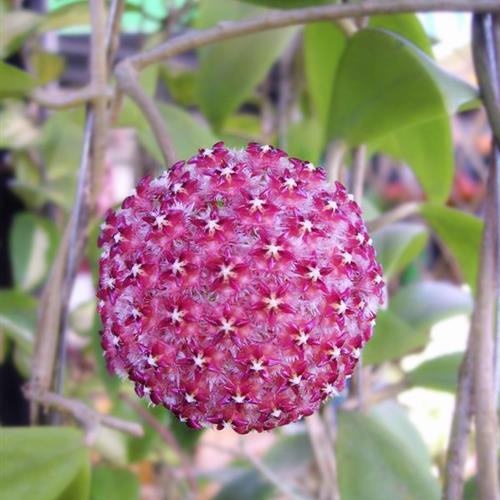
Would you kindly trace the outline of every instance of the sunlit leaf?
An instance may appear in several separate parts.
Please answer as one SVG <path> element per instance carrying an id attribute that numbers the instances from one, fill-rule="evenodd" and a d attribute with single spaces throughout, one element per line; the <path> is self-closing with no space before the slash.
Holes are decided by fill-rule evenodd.
<path id="1" fill-rule="evenodd" d="M 341 412 L 338 417 L 337 448 L 337 461 L 340 492 L 343 500 L 353 500 L 422 499 L 431 500 L 439 498 L 439 484 L 431 472 L 431 460 L 423 460 L 421 451 L 406 437 L 386 426 L 384 420 L 368 414 L 353 412 Z"/>
<path id="2" fill-rule="evenodd" d="M 29 291 L 39 285 L 46 275 L 57 248 L 58 238 L 57 229 L 49 219 L 43 218 L 30 213 L 23 213 L 15 217 L 11 230 L 9 238 L 10 259 L 12 264 L 15 285 L 22 290 Z"/>
<path id="3" fill-rule="evenodd" d="M 0 291 L 0 330 L 4 331 L 14 342 L 22 347 L 24 351 L 30 353 L 32 349 L 33 343 L 36 320 L 37 308 L 38 304 L 35 298 L 23 292 L 15 290 L 5 289 Z"/>
<path id="4" fill-rule="evenodd" d="M 31 54 L 31 63 L 39 85 L 44 85 L 59 78 L 63 71 L 65 66 L 64 58 L 54 53 L 43 51 L 36 51 Z"/>
<path id="5" fill-rule="evenodd" d="M 0 60 L 0 98 L 13 97 L 21 97 L 26 94 L 29 93 L 36 84 L 36 82 L 32 75 Z"/>
<path id="6" fill-rule="evenodd" d="M 3 7 L 0 6 L 0 31 L 2 35 L 0 38 L 0 57 L 5 58 L 12 53 L 19 49 L 27 37 L 33 32 L 40 20 L 40 16 L 34 12 L 22 9 L 8 12 L 3 12 Z"/>
<path id="7" fill-rule="evenodd" d="M 260 6 L 281 9 L 290 9 L 303 7 L 307 7 L 317 5 L 322 5 L 334 3 L 338 3 L 338 0 L 242 0 L 242 1 Z"/>
<path id="8" fill-rule="evenodd" d="M 385 227 L 373 234 L 373 242 L 377 252 L 377 257 L 383 268 L 386 279 L 389 280 L 397 273 L 401 271 L 419 255 L 425 246 L 428 240 L 428 231 L 424 225 L 413 223 L 396 223 Z"/>
<path id="9" fill-rule="evenodd" d="M 198 98 L 201 109 L 216 129 L 220 129 L 228 116 L 237 110 L 240 105 L 249 97 L 256 86 L 262 81 L 274 62 L 282 52 L 297 29 L 293 27 L 279 29 L 236 38 L 226 42 L 221 42 L 199 50 L 200 66 L 198 78 Z M 203 0 L 201 3 L 197 27 L 204 28 L 211 26 L 222 20 L 238 20 L 257 15 L 269 15 L 268 10 L 231 0 Z"/>
<path id="10" fill-rule="evenodd" d="M 287 151 L 289 155 L 306 160 L 310 161 L 317 165 L 319 164 L 322 146 L 322 129 L 317 118 L 305 118 L 301 121 L 289 125 L 287 137 Z"/>
<path id="11" fill-rule="evenodd" d="M 77 1 L 62 6 L 47 13 L 44 17 L 37 30 L 41 33 L 58 30 L 65 28 L 77 26 L 88 26 L 90 23 L 90 14 L 88 1 Z"/>
<path id="12" fill-rule="evenodd" d="M 80 430 L 67 427 L 28 427 L 3 429 L 0 444 L 0 461 L 2 465 L 2 494 L 5 498 L 14 499 L 23 499 L 52 500 L 60 498 L 75 500 L 87 500 L 89 493 L 89 468 L 90 464 L 89 453 L 83 444 L 83 436 Z"/>
<path id="13" fill-rule="evenodd" d="M 28 116 L 25 106 L 22 103 L 9 101 L 2 105 L 0 112 L 1 133 L 0 136 L 0 148 L 6 148 L 16 150 L 22 149 L 35 144 L 38 140 L 40 135 L 39 130 Z"/>
<path id="14" fill-rule="evenodd" d="M 440 116 L 457 111 L 461 106 L 476 98 L 476 91 L 467 84 L 445 72 L 440 68 L 426 55 L 412 44 L 393 32 L 376 29 L 366 29 L 357 33 L 350 39 L 339 66 L 331 107 L 330 124 L 330 137 L 341 137 L 353 145 L 381 137 L 399 128 L 428 121 Z"/>
<path id="15" fill-rule="evenodd" d="M 339 63 L 346 46 L 346 36 L 337 25 L 331 22 L 322 22 L 307 25 L 304 31 L 304 52 L 305 74 L 309 91 L 317 114 L 322 128 L 318 131 L 321 135 L 320 139 L 322 143 L 324 131 L 329 119 L 329 113 L 336 110 L 330 111 L 333 91 Z"/>
<path id="16" fill-rule="evenodd" d="M 482 230 L 483 224 L 481 220 L 476 217 L 458 210 L 433 204 L 426 204 L 421 208 L 421 213 L 438 237 L 450 251 L 458 263 L 465 282 L 474 290 L 476 286 L 476 280 L 478 265 L 478 260 Z"/>
<path id="17" fill-rule="evenodd" d="M 407 382 L 414 386 L 420 386 L 425 388 L 454 393 L 457 388 L 458 376 L 458 372 L 463 359 L 463 352 L 448 354 L 431 359 L 422 363 L 406 374 Z"/>

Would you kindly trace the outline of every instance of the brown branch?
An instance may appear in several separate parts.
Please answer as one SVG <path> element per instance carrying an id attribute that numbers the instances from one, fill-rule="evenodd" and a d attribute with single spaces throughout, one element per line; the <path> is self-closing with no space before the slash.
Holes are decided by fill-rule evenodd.
<path id="1" fill-rule="evenodd" d="M 413 215 L 419 213 L 421 207 L 421 203 L 415 202 L 408 202 L 397 206 L 391 210 L 372 220 L 367 222 L 367 227 L 370 232 L 373 232 L 381 229 L 386 226 L 399 221 Z"/>
<path id="2" fill-rule="evenodd" d="M 495 383 L 494 340 L 495 294 L 497 281 L 500 277 L 496 276 L 498 253 L 499 252 L 497 234 L 498 214 L 496 209 L 500 195 L 498 191 L 500 132 L 499 102 L 500 96 L 500 75 L 498 66 L 500 58 L 500 18 L 490 14 L 473 16 L 473 52 L 475 66 L 481 93 L 496 140 L 494 147 L 494 157 L 489 170 L 484 229 L 481 247 L 475 306 L 472 319 L 473 351 L 473 393 L 476 436 L 476 444 L 478 495 L 480 500 L 493 500 L 499 498 L 499 482 L 497 465 L 498 431 L 498 423 L 495 405 Z"/>
<path id="3" fill-rule="evenodd" d="M 340 496 L 338 484 L 337 471 L 335 452 L 330 440 L 326 439 L 327 433 L 323 422 L 319 413 L 315 413 L 305 419 L 306 424 L 312 447 L 318 468 L 319 469 L 326 496 L 329 500 L 340 500 Z"/>
<path id="4" fill-rule="evenodd" d="M 190 463 L 190 459 L 183 451 L 180 445 L 175 437 L 168 427 L 162 424 L 137 401 L 125 394 L 120 394 L 120 398 L 124 401 L 150 426 L 158 433 L 161 438 L 177 455 L 180 461 L 186 478 L 190 487 L 193 498 L 197 489 L 197 484 L 195 476 Z"/>
<path id="5" fill-rule="evenodd" d="M 118 64 L 115 70 L 116 77 L 121 90 L 134 100 L 148 120 L 150 124 L 167 166 L 174 163 L 177 159 L 174 147 L 162 115 L 153 99 L 146 94 L 139 83 L 137 70 L 127 59 Z"/>
<path id="6" fill-rule="evenodd" d="M 84 427 L 86 436 L 86 444 L 90 446 L 95 442 L 100 424 L 141 438 L 144 434 L 142 426 L 136 422 L 131 421 L 118 418 L 98 412 L 89 407 L 79 400 L 64 397 L 58 394 L 44 391 L 40 392 L 27 385 L 23 390 L 25 397 L 30 400 L 38 403 L 43 406 L 56 409 L 70 415 Z"/>

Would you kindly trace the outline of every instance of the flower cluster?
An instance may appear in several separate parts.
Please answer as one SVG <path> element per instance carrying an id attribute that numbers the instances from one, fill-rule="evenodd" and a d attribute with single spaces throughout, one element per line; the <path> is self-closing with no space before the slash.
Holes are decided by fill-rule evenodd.
<path id="1" fill-rule="evenodd" d="M 100 263 L 98 306 L 103 325 L 102 344 L 109 369 L 134 381 L 137 394 L 171 410 L 180 420 L 197 429 L 210 424 L 244 433 L 254 429 L 260 431 L 289 423 L 317 411 L 322 401 L 339 393 L 352 373 L 364 344 L 371 337 L 376 313 L 383 299 L 383 274 L 357 204 L 338 181 L 333 188 L 325 181 L 325 172 L 309 162 L 298 160 L 271 146 L 252 143 L 244 150 L 230 150 L 219 142 L 209 149 L 204 149 L 186 162 L 180 161 L 158 178 L 144 177 L 118 210 L 108 212 L 98 240 L 103 251 Z"/>

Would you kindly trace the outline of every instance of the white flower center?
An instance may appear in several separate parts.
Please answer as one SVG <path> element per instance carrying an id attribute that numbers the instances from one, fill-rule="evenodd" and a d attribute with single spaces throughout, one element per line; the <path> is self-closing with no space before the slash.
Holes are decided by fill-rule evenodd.
<path id="1" fill-rule="evenodd" d="M 297 185 L 297 183 L 295 179 L 290 177 L 288 178 L 286 178 L 283 183 L 283 186 L 290 190 L 294 189 Z"/>
<path id="2" fill-rule="evenodd" d="M 333 305 L 334 309 L 336 310 L 339 315 L 343 315 L 346 311 L 347 310 L 347 306 L 343 300 L 339 300 L 341 301 Z"/>
<path id="3" fill-rule="evenodd" d="M 237 393 L 237 394 L 232 396 L 233 401 L 238 404 L 244 403 L 246 398 L 245 396 L 240 394 L 241 393 Z"/>
<path id="4" fill-rule="evenodd" d="M 132 266 L 131 271 L 131 272 L 134 278 L 138 276 L 139 274 L 143 274 L 144 271 L 142 269 L 142 264 L 138 263 L 136 263 Z"/>
<path id="5" fill-rule="evenodd" d="M 336 389 L 333 384 L 328 383 L 324 385 L 321 390 L 328 396 L 336 396 L 338 395 L 338 391 Z"/>
<path id="6" fill-rule="evenodd" d="M 341 351 L 339 347 L 335 346 L 334 348 L 328 351 L 328 355 L 329 354 L 331 358 L 336 359 L 340 357 L 341 355 Z"/>
<path id="7" fill-rule="evenodd" d="M 275 418 L 279 418 L 281 416 L 282 412 L 280 409 L 274 409 L 271 414 L 271 416 Z"/>
<path id="8" fill-rule="evenodd" d="M 196 402 L 196 398 L 194 394 L 192 393 L 186 393 L 185 396 L 185 401 L 190 404 L 194 403 Z"/>
<path id="9" fill-rule="evenodd" d="M 221 226 L 219 224 L 219 220 L 215 219 L 211 219 L 206 222 L 205 229 L 211 234 L 212 234 L 217 230 L 221 230 Z"/>
<path id="10" fill-rule="evenodd" d="M 180 310 L 176 307 L 170 314 L 172 323 L 181 323 L 185 314 L 185 311 Z"/>
<path id="11" fill-rule="evenodd" d="M 262 211 L 263 207 L 266 203 L 266 201 L 267 200 L 261 199 L 257 197 L 249 201 L 249 203 L 251 206 L 250 211 L 253 212 L 259 210 L 257 211 Z"/>
<path id="12" fill-rule="evenodd" d="M 205 363 L 206 363 L 206 358 L 201 354 L 199 353 L 195 356 L 193 356 L 193 360 L 196 366 L 202 368 Z"/>
<path id="13" fill-rule="evenodd" d="M 272 147 L 271 146 L 266 144 L 267 145 L 262 145 L 260 149 L 262 151 L 260 152 L 266 153 L 270 151 L 271 151 Z"/>
<path id="14" fill-rule="evenodd" d="M 297 335 L 296 335 L 295 339 L 298 345 L 301 346 L 307 344 L 307 343 L 309 339 L 309 335 L 307 334 L 302 330 L 301 329 Z"/>
<path id="15" fill-rule="evenodd" d="M 253 360 L 252 363 L 252 365 L 250 369 L 256 372 L 258 372 L 264 370 L 263 364 L 263 360 Z"/>
<path id="16" fill-rule="evenodd" d="M 234 268 L 234 264 L 231 264 L 227 265 L 223 264 L 220 267 L 220 271 L 219 273 L 222 277 L 224 281 L 226 281 L 231 277 L 233 277 L 237 274 L 231 270 Z"/>
<path id="17" fill-rule="evenodd" d="M 311 232 L 313 228 L 313 224 L 310 220 L 306 219 L 306 220 L 300 222 L 299 224 L 301 225 L 303 233 L 304 232 L 310 233 Z"/>
<path id="18" fill-rule="evenodd" d="M 230 332 L 235 330 L 234 326 L 234 320 L 232 319 L 221 318 L 221 329 L 225 332 L 223 333 L 227 334 Z"/>
<path id="19" fill-rule="evenodd" d="M 301 383 L 302 379 L 302 375 L 295 374 L 294 376 L 289 379 L 289 381 L 291 384 L 292 385 L 298 385 Z"/>
<path id="20" fill-rule="evenodd" d="M 155 217 L 154 224 L 156 226 L 160 229 L 161 229 L 165 226 L 171 225 L 170 224 L 167 220 L 165 215 L 161 214 Z"/>
<path id="21" fill-rule="evenodd" d="M 342 260 L 343 264 L 348 264 L 352 263 L 352 256 L 349 252 L 345 251 L 342 254 Z"/>
<path id="22" fill-rule="evenodd" d="M 155 357 L 150 354 L 147 358 L 146 361 L 148 364 L 149 365 L 153 367 L 157 367 L 157 361 Z"/>
<path id="23" fill-rule="evenodd" d="M 328 200 L 325 207 L 325 210 L 331 210 L 335 212 L 338 208 L 338 204 L 333 200 Z"/>
<path id="24" fill-rule="evenodd" d="M 172 273 L 175 275 L 179 273 L 183 273 L 185 272 L 184 268 L 186 265 L 187 264 L 186 261 L 180 260 L 178 258 L 173 262 L 172 267 Z"/>
<path id="25" fill-rule="evenodd" d="M 270 296 L 263 299 L 267 306 L 266 306 L 268 310 L 274 310 L 278 308 L 279 306 L 283 301 L 283 300 L 275 296 L 277 295 L 273 293 Z"/>
<path id="26" fill-rule="evenodd" d="M 173 185 L 172 188 L 173 193 L 176 194 L 180 192 L 184 192 L 185 191 L 183 185 L 184 187 L 184 183 L 182 182 L 178 182 Z"/>
<path id="27" fill-rule="evenodd" d="M 315 282 L 321 278 L 321 272 L 319 268 L 317 267 L 308 266 L 309 272 L 307 273 L 307 277 L 313 281 Z"/>
<path id="28" fill-rule="evenodd" d="M 278 253 L 283 250 L 283 246 L 273 244 L 269 244 L 264 247 L 266 251 L 267 257 L 272 257 L 276 259 L 280 257 L 279 256 Z"/>
<path id="29" fill-rule="evenodd" d="M 105 288 L 114 289 L 115 287 L 115 278 L 111 277 L 109 277 L 104 280 L 104 284 Z"/>

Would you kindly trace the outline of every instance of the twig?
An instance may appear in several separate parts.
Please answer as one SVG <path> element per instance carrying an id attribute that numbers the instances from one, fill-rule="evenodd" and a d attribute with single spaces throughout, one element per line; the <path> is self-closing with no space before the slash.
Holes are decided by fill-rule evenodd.
<path id="1" fill-rule="evenodd" d="M 127 59 L 118 64 L 115 70 L 116 77 L 121 90 L 134 100 L 150 123 L 152 129 L 163 156 L 166 166 L 175 162 L 177 158 L 173 144 L 163 118 L 156 105 L 153 99 L 146 94 L 139 83 L 136 69 Z"/>
<path id="2" fill-rule="evenodd" d="M 137 401 L 125 394 L 120 394 L 120 398 L 124 401 L 150 426 L 157 432 L 162 439 L 177 455 L 181 463 L 184 473 L 189 485 L 193 498 L 197 488 L 197 484 L 195 476 L 190 464 L 190 460 L 183 451 L 180 445 L 175 437 L 168 427 L 163 425 Z"/>
<path id="3" fill-rule="evenodd" d="M 106 87 L 105 91 L 92 85 L 88 85 L 76 90 L 36 88 L 30 97 L 38 104 L 46 108 L 55 109 L 66 109 L 82 105 L 90 101 L 103 94 L 105 98 L 111 98 L 113 95 L 113 91 L 111 87 Z"/>
<path id="4" fill-rule="evenodd" d="M 478 492 L 480 500 L 491 500 L 499 498 L 499 483 L 497 467 L 497 439 L 498 425 L 495 407 L 494 380 L 494 328 L 496 276 L 498 254 L 496 226 L 498 222 L 496 208 L 500 194 L 497 189 L 499 172 L 499 157 L 497 149 L 500 145 L 500 116 L 498 115 L 500 94 L 500 75 L 498 71 L 498 58 L 500 54 L 500 18 L 489 14 L 473 16 L 473 52 L 475 67 L 481 92 L 495 138 L 494 155 L 488 177 L 488 188 L 486 200 L 485 222 L 481 247 L 477 286 L 477 293 L 472 321 L 473 347 L 473 390 L 476 437 L 476 451 L 478 468 Z"/>
<path id="5" fill-rule="evenodd" d="M 421 203 L 415 202 L 408 202 L 397 206 L 391 210 L 372 220 L 367 222 L 368 231 L 373 232 L 379 230 L 388 225 L 406 218 L 415 214 L 419 213 L 421 207 Z"/>
<path id="6" fill-rule="evenodd" d="M 327 494 L 327 498 L 331 500 L 340 500 L 340 496 L 338 486 L 337 472 L 335 452 L 329 440 L 324 438 L 327 436 L 324 424 L 319 413 L 315 413 L 305 419 L 306 424 L 317 465 L 325 488 L 324 490 Z"/>
<path id="7" fill-rule="evenodd" d="M 85 430 L 86 436 L 86 444 L 90 446 L 94 443 L 99 429 L 99 425 L 103 425 L 141 438 L 144 434 L 142 426 L 136 422 L 117 418 L 109 415 L 103 414 L 92 409 L 79 400 L 64 397 L 58 394 L 44 391 L 40 392 L 30 386 L 26 386 L 23 390 L 25 397 L 31 401 L 35 401 L 43 406 L 57 409 L 72 416 L 81 423 Z"/>
<path id="8" fill-rule="evenodd" d="M 442 496 L 443 500 L 462 500 L 463 496 L 464 480 L 464 468 L 467 456 L 467 443 L 471 425 L 472 413 L 472 379 L 473 371 L 472 356 L 473 348 L 472 344 L 474 339 L 470 331 L 466 352 L 459 371 L 458 385 L 454 411 L 448 447 L 444 478 L 443 492 Z"/>
<path id="9" fill-rule="evenodd" d="M 327 174 L 329 182 L 334 182 L 340 179 L 340 173 L 343 166 L 344 156 L 347 150 L 346 144 L 342 141 L 337 140 L 332 142 L 328 145 L 327 149 L 325 161 L 325 167 Z"/>
<path id="10" fill-rule="evenodd" d="M 409 12 L 454 11 L 495 12 L 500 11 L 500 3 L 496 0 L 444 0 L 388 0 L 384 1 L 321 6 L 279 11 L 263 16 L 235 22 L 222 22 L 211 28 L 204 30 L 190 32 L 126 59 L 134 65 L 136 69 L 140 70 L 154 63 L 195 48 L 236 37 L 267 30 L 283 27 L 321 21 L 372 15 Z"/>
<path id="11" fill-rule="evenodd" d="M 244 441 L 240 439 L 240 444 L 241 456 L 249 461 L 258 472 L 281 493 L 287 498 L 294 500 L 304 500 L 309 498 L 303 494 L 298 493 L 290 484 L 279 477 L 257 457 L 246 449 Z"/>

